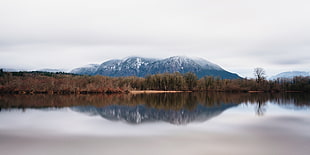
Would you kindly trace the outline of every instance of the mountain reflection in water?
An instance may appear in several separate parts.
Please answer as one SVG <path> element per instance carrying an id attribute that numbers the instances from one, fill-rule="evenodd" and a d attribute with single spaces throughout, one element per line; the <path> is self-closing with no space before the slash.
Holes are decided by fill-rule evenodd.
<path id="1" fill-rule="evenodd" d="M 138 124 L 146 122 L 164 121 L 174 124 L 187 124 L 191 122 L 200 122 L 205 121 L 219 115 L 224 111 L 240 104 L 255 104 L 256 109 L 255 110 L 257 115 L 264 115 L 265 111 L 265 106 L 267 102 L 271 102 L 285 108 L 294 109 L 309 109 L 310 105 L 310 98 L 308 94 L 256 94 L 242 93 L 238 94 L 230 93 L 174 93 L 170 94 L 137 94 L 101 95 L 49 95 L 10 95 L 0 96 L 0 109 L 7 109 L 16 108 L 26 110 L 30 108 L 46 109 L 51 108 L 59 108 L 68 107 L 74 111 L 91 115 L 98 115 L 106 119 L 116 121 L 124 121 L 133 124 Z"/>
<path id="2" fill-rule="evenodd" d="M 72 107 L 71 109 L 75 111 L 89 114 L 94 115 L 99 115 L 106 119 L 113 120 L 122 120 L 132 124 L 138 124 L 146 122 L 165 121 L 174 124 L 185 124 L 196 121 L 201 121 L 199 122 L 205 121 L 220 114 L 225 110 L 229 108 L 238 105 L 236 104 L 225 104 L 217 105 L 212 107 L 208 107 L 198 104 L 194 109 L 190 110 L 186 109 L 174 110 L 168 110 L 152 108 L 147 107 L 143 105 L 133 106 L 111 105 L 112 106 L 100 107 L 88 106 Z"/>

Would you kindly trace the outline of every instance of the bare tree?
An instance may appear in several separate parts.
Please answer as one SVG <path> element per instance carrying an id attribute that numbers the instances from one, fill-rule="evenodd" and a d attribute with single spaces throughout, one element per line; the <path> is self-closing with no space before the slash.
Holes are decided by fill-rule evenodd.
<path id="1" fill-rule="evenodd" d="M 259 100 L 257 102 L 256 110 L 256 114 L 259 116 L 263 116 L 265 114 L 266 110 L 265 105 L 266 105 L 263 101 Z"/>
<path id="2" fill-rule="evenodd" d="M 264 69 L 262 68 L 254 68 L 254 75 L 256 78 L 257 83 L 258 83 L 262 82 L 265 78 L 265 76 L 266 74 Z"/>

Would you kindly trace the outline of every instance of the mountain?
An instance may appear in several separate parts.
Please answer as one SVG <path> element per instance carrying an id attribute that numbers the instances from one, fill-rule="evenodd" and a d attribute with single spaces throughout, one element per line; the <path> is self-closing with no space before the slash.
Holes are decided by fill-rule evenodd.
<path id="1" fill-rule="evenodd" d="M 286 78 L 291 79 L 296 76 L 305 76 L 303 77 L 308 76 L 310 76 L 310 72 L 300 71 L 291 71 L 287 72 L 283 72 L 269 78 L 272 80 L 274 80 L 280 78 Z"/>
<path id="2" fill-rule="evenodd" d="M 36 71 L 45 72 L 49 72 L 54 73 L 61 72 L 65 72 L 65 70 L 61 69 L 51 69 L 48 68 L 44 69 L 40 69 Z"/>
<path id="3" fill-rule="evenodd" d="M 137 57 L 131 57 L 120 60 L 119 59 L 115 59 L 107 61 L 99 65 L 93 65 L 74 69 L 70 72 L 75 74 L 94 75 L 100 75 L 116 77 L 123 76 L 133 76 L 144 77 L 147 75 L 163 73 L 172 73 L 176 72 L 183 73 L 192 72 L 196 74 L 200 78 L 204 76 L 217 76 L 224 79 L 232 79 L 241 78 L 237 74 L 231 73 L 223 69 L 219 66 L 201 58 L 194 58 L 194 59 L 182 56 L 176 56 L 163 59 L 157 59 Z"/>
<path id="4" fill-rule="evenodd" d="M 100 65 L 95 64 L 92 64 L 79 68 L 74 69 L 70 72 L 72 73 L 86 75 L 94 75 L 93 72 L 94 74 L 97 70 L 99 66 Z"/>
<path id="5" fill-rule="evenodd" d="M 20 69 L 6 68 L 0 68 L 1 69 L 5 72 L 14 72 L 27 71 L 24 69 Z"/>
<path id="6" fill-rule="evenodd" d="M 53 69 L 47 68 L 35 70 L 24 69 L 20 69 L 4 68 L 0 68 L 1 69 L 3 69 L 3 71 L 8 72 L 37 72 L 35 71 L 42 72 L 48 72 L 52 73 L 61 72 L 66 72 L 65 69 Z"/>
<path id="7" fill-rule="evenodd" d="M 193 122 L 203 122 L 219 115 L 224 111 L 237 105 L 238 104 L 220 104 L 216 106 L 208 107 L 198 104 L 195 109 L 189 110 L 185 109 L 177 110 L 168 110 L 152 108 L 142 105 L 133 106 L 119 105 L 114 105 L 103 107 L 87 106 L 83 106 L 71 107 L 70 109 L 77 112 L 83 113 L 94 116 L 100 116 L 106 119 L 113 121 L 124 121 L 131 124 L 139 124 L 149 122 L 154 122 L 161 121 L 168 122 L 172 124 L 187 124 Z"/>

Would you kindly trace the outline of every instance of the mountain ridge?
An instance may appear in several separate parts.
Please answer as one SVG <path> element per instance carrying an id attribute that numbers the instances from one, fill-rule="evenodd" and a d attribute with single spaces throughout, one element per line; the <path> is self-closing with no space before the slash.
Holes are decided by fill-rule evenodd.
<path id="1" fill-rule="evenodd" d="M 70 72 L 75 74 L 94 75 L 100 75 L 116 77 L 125 76 L 133 76 L 144 77 L 148 75 L 164 73 L 172 73 L 176 72 L 183 73 L 191 72 L 196 74 L 200 78 L 206 76 L 216 76 L 225 79 L 231 79 L 242 78 L 234 73 L 229 72 L 221 68 L 220 66 L 201 58 L 191 58 L 183 56 L 175 56 L 162 59 L 147 58 L 134 56 L 135 57 L 129 57 L 122 59 L 114 59 L 106 61 L 101 64 L 78 68 L 74 69 Z"/>
<path id="2" fill-rule="evenodd" d="M 269 78 L 272 80 L 274 80 L 280 78 L 284 78 L 291 79 L 297 76 L 305 76 L 303 77 L 308 76 L 310 76 L 310 72 L 302 71 L 289 71 L 285 72 L 282 72 L 271 77 Z"/>

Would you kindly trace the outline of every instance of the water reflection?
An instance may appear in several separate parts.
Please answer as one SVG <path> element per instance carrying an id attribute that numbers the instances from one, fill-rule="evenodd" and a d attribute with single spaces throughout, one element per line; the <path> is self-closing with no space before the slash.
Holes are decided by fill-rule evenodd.
<path id="1" fill-rule="evenodd" d="M 265 102 L 260 101 L 262 100 L 257 100 L 256 109 L 256 114 L 259 116 L 263 116 L 266 111 L 265 104 L 266 106 Z"/>
<path id="2" fill-rule="evenodd" d="M 146 122 L 163 121 L 175 124 L 185 124 L 196 121 L 205 121 L 220 114 L 224 111 L 240 104 L 254 104 L 256 108 L 255 111 L 258 116 L 263 116 L 266 111 L 266 103 L 271 102 L 287 109 L 309 109 L 310 105 L 310 96 L 307 94 L 298 93 L 294 94 L 267 94 L 261 93 L 255 94 L 243 93 L 239 94 L 229 93 L 177 93 L 173 94 L 127 94 L 119 95 L 72 95 L 68 96 L 62 95 L 12 95 L 0 96 L 0 109 L 10 109 L 14 108 L 21 109 L 25 111 L 29 108 L 37 108 L 41 109 L 70 107 L 74 111 L 90 115 L 98 115 L 109 120 L 121 120 L 133 124 L 138 124 Z"/>
<path id="3" fill-rule="evenodd" d="M 186 109 L 174 110 L 168 110 L 162 109 L 150 108 L 144 105 L 131 106 L 115 105 L 103 107 L 84 106 L 78 107 L 72 107 L 71 109 L 75 111 L 93 115 L 99 115 L 107 119 L 112 120 L 120 120 L 125 121 L 132 124 L 138 124 L 146 122 L 152 122 L 163 121 L 168 122 L 174 124 L 185 124 L 196 121 L 205 121 L 220 114 L 225 110 L 231 107 L 236 106 L 236 104 L 225 104 L 217 105 L 212 107 L 208 107 L 198 104 L 195 108 L 190 110 Z"/>

